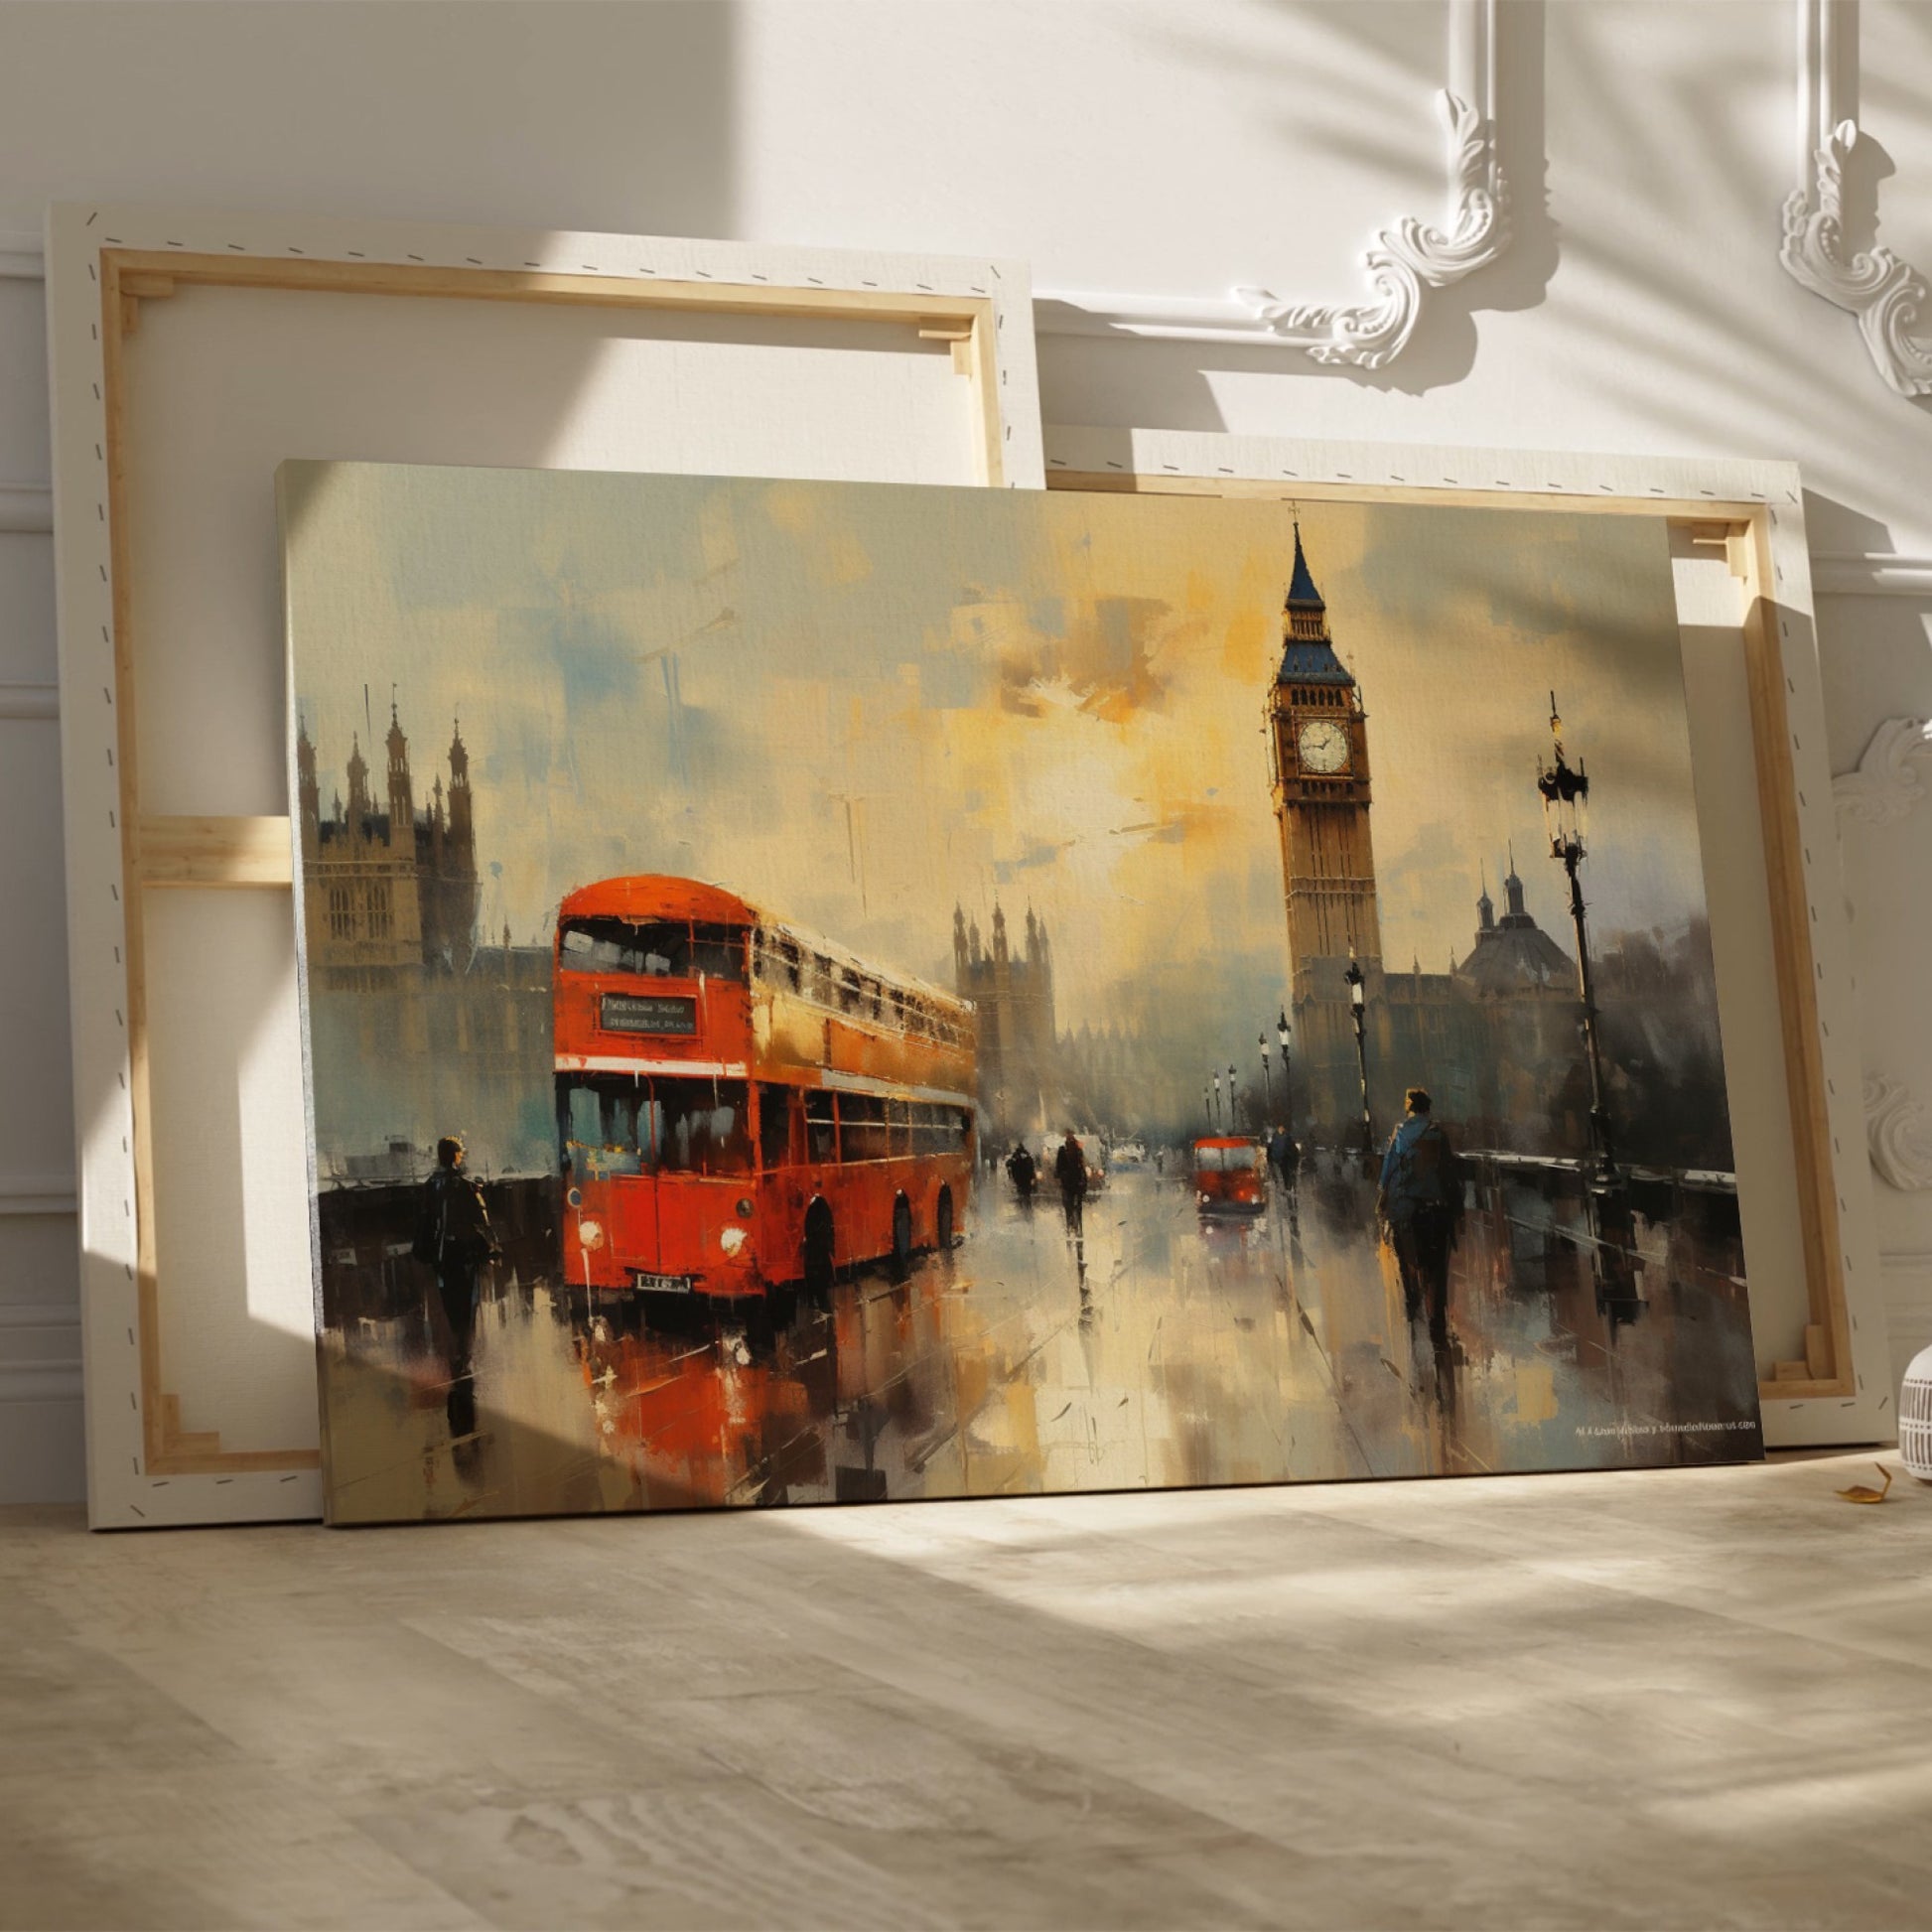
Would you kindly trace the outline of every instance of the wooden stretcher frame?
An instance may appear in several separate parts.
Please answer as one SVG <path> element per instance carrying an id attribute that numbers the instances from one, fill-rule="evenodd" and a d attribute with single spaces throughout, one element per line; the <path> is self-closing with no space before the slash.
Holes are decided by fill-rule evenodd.
<path id="1" fill-rule="evenodd" d="M 1028 276 L 1012 262 L 756 247 L 733 243 L 68 205 L 50 209 L 47 242 L 66 831 L 68 853 L 90 1518 L 97 1528 L 320 1516 L 319 1451 L 313 1448 L 224 1449 L 218 1431 L 186 1427 L 161 1344 L 163 1282 L 156 1255 L 147 964 L 143 933 L 146 895 L 186 888 L 289 893 L 293 862 L 287 816 L 159 815 L 144 808 L 135 725 L 141 666 L 140 591 L 129 553 L 128 345 L 145 307 L 191 287 L 604 307 L 707 317 L 752 317 L 881 325 L 946 344 L 965 388 L 979 483 L 1037 487 L 1041 475 Z M 258 640 L 279 660 L 280 634 Z"/>
<path id="2" fill-rule="evenodd" d="M 1753 461 L 1625 457 L 1288 441 L 1206 433 L 1048 427 L 1045 432 L 1049 488 L 1473 506 L 1663 517 L 1692 543 L 1722 555 L 1744 593 L 1737 634 L 1748 692 L 1750 734 L 1770 915 L 1778 1026 L 1789 1114 L 1806 1310 L 1802 1358 L 1778 1359 L 1759 1387 L 1768 1447 L 1888 1441 L 1895 1430 L 1861 1093 L 1857 1025 L 1799 474 L 1794 465 Z M 1725 1056 L 1770 1045 L 1727 1038 Z"/>

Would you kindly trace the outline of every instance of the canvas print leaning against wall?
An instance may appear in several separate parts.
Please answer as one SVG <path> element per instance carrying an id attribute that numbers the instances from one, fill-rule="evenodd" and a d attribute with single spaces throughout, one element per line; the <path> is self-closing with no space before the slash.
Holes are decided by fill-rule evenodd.
<path id="1" fill-rule="evenodd" d="M 545 473 L 291 464 L 282 481 L 328 1507 L 335 1522 L 1550 1469 L 1735 1458 L 1760 1452 L 1738 1214 L 1666 533 L 1661 520 L 1495 511 Z"/>

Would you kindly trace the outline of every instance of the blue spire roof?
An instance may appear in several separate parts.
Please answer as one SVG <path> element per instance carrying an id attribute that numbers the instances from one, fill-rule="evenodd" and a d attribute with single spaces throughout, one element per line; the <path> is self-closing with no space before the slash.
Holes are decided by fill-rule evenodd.
<path id="1" fill-rule="evenodd" d="M 1325 604 L 1313 582 L 1306 560 L 1298 521 L 1295 527 L 1295 558 L 1292 576 L 1284 609 L 1300 606 L 1325 611 Z"/>
<path id="2" fill-rule="evenodd" d="M 1277 683 L 1326 684 L 1352 686 L 1356 681 L 1335 653 L 1327 632 L 1325 604 L 1313 582 L 1305 556 L 1298 522 L 1294 566 L 1284 608 L 1284 651 Z M 1315 619 L 1316 636 L 1297 635 L 1295 619 Z"/>

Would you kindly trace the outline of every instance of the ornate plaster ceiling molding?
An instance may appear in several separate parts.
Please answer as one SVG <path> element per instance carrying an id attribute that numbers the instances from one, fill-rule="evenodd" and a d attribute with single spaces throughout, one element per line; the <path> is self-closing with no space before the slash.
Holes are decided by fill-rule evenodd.
<path id="1" fill-rule="evenodd" d="M 1799 186 L 1784 204 L 1780 258 L 1789 273 L 1804 287 L 1855 316 L 1879 376 L 1897 393 L 1908 398 L 1932 393 L 1932 339 L 1919 330 L 1932 303 L 1924 275 L 1888 248 L 1847 249 L 1845 170 L 1861 134 L 1855 113 L 1858 65 L 1858 0 L 1797 0 L 1799 45 Z"/>
<path id="2" fill-rule="evenodd" d="M 1932 1191 L 1932 1115 L 1901 1083 L 1881 1075 L 1866 1075 L 1862 1088 L 1868 1147 L 1873 1169 L 1887 1184 L 1901 1191 Z"/>
<path id="3" fill-rule="evenodd" d="M 1408 215 L 1373 237 L 1361 259 L 1375 294 L 1363 303 L 1289 302 L 1260 287 L 1237 286 L 1224 297 L 1188 298 L 1041 291 L 1035 306 L 1040 332 L 1258 345 L 1298 349 L 1318 363 L 1379 369 L 1407 347 L 1433 293 L 1499 259 L 1511 239 L 1508 187 L 1499 162 L 1494 118 L 1496 98 L 1495 29 L 1498 0 L 1449 0 L 1449 84 L 1435 97 L 1448 139 L 1448 207 L 1441 227 Z"/>
<path id="4" fill-rule="evenodd" d="M 1843 818 L 1879 826 L 1902 819 L 1927 796 L 1927 789 L 1917 767 L 1932 759 L 1932 726 L 1914 717 L 1886 720 L 1873 734 L 1856 769 L 1834 779 L 1834 802 Z"/>

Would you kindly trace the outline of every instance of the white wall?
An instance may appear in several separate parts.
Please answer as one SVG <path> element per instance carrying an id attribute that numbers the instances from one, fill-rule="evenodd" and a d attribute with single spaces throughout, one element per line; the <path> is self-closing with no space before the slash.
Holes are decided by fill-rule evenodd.
<path id="1" fill-rule="evenodd" d="M 1216 295 L 1241 282 L 1300 299 L 1357 296 L 1361 247 L 1393 215 L 1437 211 L 1443 164 L 1429 97 L 1445 78 L 1446 10 L 1432 0 L 1337 5 L 1262 0 L 750 0 L 741 5 L 193 6 L 0 7 L 0 231 L 36 231 L 47 199 L 85 196 L 1030 257 L 1039 289 Z M 1795 29 L 1788 0 L 1506 0 L 1500 49 L 1500 120 L 1516 193 L 1516 238 L 1506 259 L 1442 297 L 1410 350 L 1376 376 L 1323 369 L 1285 349 L 1049 337 L 1041 346 L 1047 420 L 1491 445 L 1791 457 L 1806 467 L 1814 552 L 1932 554 L 1932 404 L 1903 401 L 1879 383 L 1850 318 L 1799 289 L 1777 262 L 1778 210 L 1795 174 Z M 0 1495 L 78 1493 L 77 1368 L 57 807 L 49 543 L 15 484 L 47 481 L 39 286 L 0 279 L 0 820 L 10 835 L 0 853 Z M 1932 1027 L 1921 1014 L 1932 809 L 1847 836 L 1871 1067 L 1932 1104 Z M 1887 244 L 1932 265 L 1932 5 L 1864 0 L 1862 110 Z M 1836 594 L 1821 603 L 1836 769 L 1851 768 L 1883 718 L 1932 714 L 1931 597 Z M 1932 1337 L 1932 1191 L 1879 1185 L 1896 1353 Z"/>

